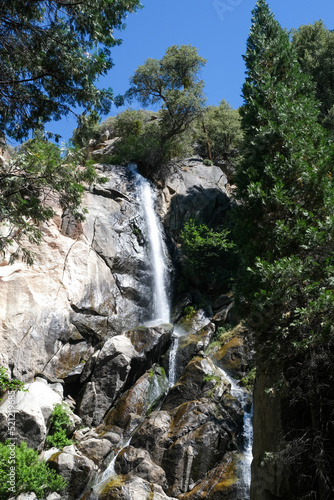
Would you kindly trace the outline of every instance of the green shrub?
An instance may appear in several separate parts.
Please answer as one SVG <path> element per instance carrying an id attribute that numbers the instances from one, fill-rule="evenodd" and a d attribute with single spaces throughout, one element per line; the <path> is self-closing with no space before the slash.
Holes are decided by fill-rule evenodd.
<path id="1" fill-rule="evenodd" d="M 43 461 L 39 461 L 37 451 L 27 447 L 27 444 L 23 442 L 18 446 L 11 445 L 8 441 L 6 444 L 0 443 L 0 500 L 12 498 L 24 492 L 34 492 L 40 500 L 47 494 L 53 492 L 61 492 L 66 486 L 66 482 L 53 470 Z"/>
<path id="2" fill-rule="evenodd" d="M 2 366 L 0 366 L 0 395 L 4 394 L 7 390 L 14 391 L 22 391 L 27 392 L 27 389 L 24 389 L 24 382 L 21 381 L 16 379 L 9 379 L 8 373 L 8 369 Z"/>
<path id="3" fill-rule="evenodd" d="M 229 237 L 230 231 L 226 229 L 211 229 L 205 224 L 200 224 L 194 220 L 191 220 L 185 224 L 180 236 L 182 253 L 184 257 L 183 264 L 183 275 L 188 278 L 190 286 L 197 286 L 201 291 L 209 290 L 211 291 L 216 290 L 227 291 L 230 287 L 231 278 L 236 268 L 236 262 L 235 246 Z"/>
<path id="4" fill-rule="evenodd" d="M 241 385 L 250 391 L 253 387 L 255 382 L 256 372 L 256 367 L 252 368 L 248 374 L 240 380 Z"/>
<path id="5" fill-rule="evenodd" d="M 213 165 L 213 161 L 212 161 L 209 159 L 204 159 L 203 162 L 204 165 L 207 166 L 211 166 Z"/>
<path id="6" fill-rule="evenodd" d="M 72 445 L 73 441 L 67 437 L 69 428 L 71 424 L 69 416 L 69 412 L 68 408 L 64 405 L 60 404 L 56 404 L 52 413 L 50 420 L 50 429 L 49 434 L 46 439 L 46 441 L 50 448 L 55 447 L 61 449 L 65 446 Z"/>
<path id="7" fill-rule="evenodd" d="M 193 306 L 186 306 L 183 312 L 186 319 L 189 319 L 195 315 L 196 313 L 197 312 L 195 307 Z"/>
<path id="8" fill-rule="evenodd" d="M 136 163 L 141 173 L 150 178 L 163 177 L 165 169 L 169 161 L 173 158 L 180 158 L 192 154 L 192 146 L 193 138 L 190 133 L 185 132 L 179 135 L 168 138 L 165 137 L 161 119 L 161 113 L 145 110 L 134 110 L 129 108 L 115 117 L 110 118 L 101 124 L 100 131 L 108 129 L 112 137 L 117 137 L 120 139 L 114 143 L 112 152 L 108 162 L 115 164 L 121 164 Z M 108 161 L 103 156 L 103 162 Z"/>

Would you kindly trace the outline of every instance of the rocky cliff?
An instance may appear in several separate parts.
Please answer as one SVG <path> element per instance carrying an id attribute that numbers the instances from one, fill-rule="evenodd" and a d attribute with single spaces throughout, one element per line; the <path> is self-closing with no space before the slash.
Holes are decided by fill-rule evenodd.
<path id="1" fill-rule="evenodd" d="M 224 356 L 214 361 L 204 351 L 212 340 L 217 328 L 226 320 L 232 299 L 222 298 L 220 304 L 197 311 L 183 325 L 177 346 L 172 325 L 141 326 L 152 314 L 152 271 L 147 251 L 147 232 L 136 196 L 136 188 L 131 170 L 125 167 L 98 164 L 97 169 L 109 180 L 105 184 L 93 186 L 85 195 L 84 204 L 88 210 L 86 220 L 79 225 L 65 213 L 43 227 L 43 243 L 35 249 L 35 263 L 30 267 L 18 262 L 10 266 L 3 260 L 0 270 L 0 301 L 1 365 L 8 368 L 12 376 L 26 381 L 29 392 L 16 394 L 16 437 L 40 451 L 52 467 L 68 480 L 67 490 L 60 495 L 65 499 L 162 499 L 166 498 L 197 499 L 244 498 L 237 487 L 243 424 L 243 407 L 230 391 L 231 382 L 221 369 L 226 359 L 241 359 L 242 341 L 225 350 Z M 218 221 L 230 207 L 227 179 L 220 168 L 204 166 L 197 157 L 174 165 L 164 185 L 157 189 L 159 213 L 165 228 L 165 236 L 172 258 L 178 258 L 178 236 L 185 219 L 193 217 L 207 223 Z M 60 449 L 44 450 L 54 403 L 66 402 L 71 411 L 73 445 Z M 7 438 L 8 400 L 5 396 L 0 411 L 0 433 L 2 441 Z M 243 375 L 247 369 L 247 360 L 238 364 L 235 374 Z M 175 384 L 171 384 L 171 364 L 176 362 Z"/>

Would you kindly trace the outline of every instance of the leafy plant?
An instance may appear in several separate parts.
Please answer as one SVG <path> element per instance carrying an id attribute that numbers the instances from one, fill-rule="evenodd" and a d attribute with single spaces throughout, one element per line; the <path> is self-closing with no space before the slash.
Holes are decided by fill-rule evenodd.
<path id="1" fill-rule="evenodd" d="M 69 409 L 65 405 L 61 404 L 56 404 L 50 418 L 50 428 L 49 433 L 46 439 L 47 444 L 51 447 L 55 447 L 61 449 L 65 446 L 72 445 L 73 441 L 67 437 L 68 432 L 71 422 L 69 415 Z"/>
<path id="2" fill-rule="evenodd" d="M 47 122 L 60 119 L 72 112 L 77 107 L 82 107 L 88 112 L 95 109 L 106 113 L 110 108 L 113 96 L 111 89 L 102 89 L 95 86 L 95 81 L 112 67 L 110 48 L 120 44 L 121 40 L 115 37 L 116 31 L 124 28 L 123 21 L 129 11 L 133 11 L 140 7 L 139 0 L 115 1 L 100 0 L 73 2 L 54 0 L 22 3 L 22 0 L 13 0 L 2 4 L 0 15 L 0 38 L 7 41 L 0 46 L 1 73 L 0 128 L 5 134 L 18 140 L 26 138 L 30 132 L 41 128 Z"/>
<path id="3" fill-rule="evenodd" d="M 230 231 L 226 229 L 217 230 L 213 230 L 203 223 L 201 224 L 192 219 L 186 223 L 180 235 L 182 252 L 185 258 L 183 268 L 184 275 L 188 277 L 193 284 L 203 289 L 228 289 L 236 260 L 234 252 L 235 245 L 229 236 Z"/>
<path id="4" fill-rule="evenodd" d="M 28 389 L 24 389 L 24 382 L 21 381 L 16 379 L 9 379 L 8 373 L 8 369 L 2 366 L 0 366 L 0 395 L 8 390 L 13 391 L 24 391 L 24 392 L 28 391 Z"/>
<path id="5" fill-rule="evenodd" d="M 255 367 L 251 369 L 247 375 L 240 380 L 241 385 L 250 391 L 253 387 L 255 382 L 256 374 L 256 369 Z"/>
<path id="6" fill-rule="evenodd" d="M 41 499 L 51 492 L 60 492 L 66 487 L 66 483 L 55 471 L 50 469 L 48 465 L 43 461 L 39 461 L 38 452 L 28 447 L 26 443 L 22 442 L 19 446 L 10 445 L 9 440 L 5 444 L 0 442 L 0 498 L 4 500 L 15 497 L 22 493 L 34 492 L 37 498 Z M 15 473 L 15 480 L 12 484 L 8 482 Z"/>
<path id="7" fill-rule="evenodd" d="M 204 165 L 207 166 L 211 166 L 213 165 L 213 161 L 209 159 L 204 159 L 203 162 Z"/>

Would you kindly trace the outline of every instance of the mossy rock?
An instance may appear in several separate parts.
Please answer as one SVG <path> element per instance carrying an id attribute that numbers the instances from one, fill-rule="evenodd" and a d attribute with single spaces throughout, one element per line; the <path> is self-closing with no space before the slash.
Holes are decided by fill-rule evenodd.
<path id="1" fill-rule="evenodd" d="M 181 500 L 198 500 L 202 499 L 213 500 L 218 500 L 222 499 L 231 500 L 237 499 L 237 485 L 238 481 L 237 472 L 237 466 L 238 458 L 236 453 L 230 453 L 225 455 L 223 462 L 213 469 L 211 469 L 203 479 L 199 480 L 189 492 L 182 494 L 177 497 Z"/>

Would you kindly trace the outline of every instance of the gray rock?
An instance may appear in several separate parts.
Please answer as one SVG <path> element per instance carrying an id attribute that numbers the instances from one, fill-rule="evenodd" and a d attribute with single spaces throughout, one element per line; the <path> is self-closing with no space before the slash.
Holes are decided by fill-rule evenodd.
<path id="1" fill-rule="evenodd" d="M 45 380 L 39 380 L 25 386 L 29 392 L 17 392 L 15 398 L 15 435 L 18 443 L 22 441 L 26 442 L 28 446 L 41 451 L 45 441 L 47 430 L 48 421 L 55 404 L 63 402 L 61 396 L 56 392 L 51 389 Z M 0 418 L 1 438 L 6 440 L 7 424 L 6 426 L 7 419 L 12 411 L 11 408 L 11 402 L 7 396 L 0 408 Z"/>
<path id="2" fill-rule="evenodd" d="M 35 252 L 35 263 L 30 267 L 18 261 L 13 265 L 0 265 L 0 324 L 2 352 L 6 354 L 2 364 L 13 367 L 13 376 L 25 381 L 30 380 L 38 373 L 44 373 L 52 378 L 70 375 L 82 360 L 89 357 L 90 344 L 94 344 L 107 336 L 121 333 L 125 328 L 135 327 L 146 315 L 150 305 L 150 276 L 145 249 L 135 229 L 142 224 L 134 194 L 134 186 L 125 167 L 100 168 L 104 176 L 108 177 L 108 183 L 102 186 L 111 197 L 107 197 L 101 192 L 94 194 L 87 191 L 82 204 L 90 210 L 80 228 L 68 219 L 66 228 L 61 233 L 61 225 L 66 223 L 60 215 L 42 227 L 43 241 L 38 248 L 28 242 L 24 243 Z"/>
<path id="3" fill-rule="evenodd" d="M 176 500 L 178 499 L 166 495 L 161 486 L 149 482 L 137 476 L 120 476 L 120 477 L 110 481 L 98 495 L 99 500 L 137 500 L 141 499 L 160 500 Z"/>
<path id="4" fill-rule="evenodd" d="M 187 366 L 183 375 L 175 385 L 169 392 L 161 408 L 169 411 L 179 406 L 185 401 L 194 400 L 198 400 L 209 395 L 216 400 L 220 400 L 229 387 L 229 382 L 222 377 L 221 373 L 209 358 L 198 357 L 193 358 Z"/>
<path id="5" fill-rule="evenodd" d="M 70 446 L 64 447 L 63 451 L 52 456 L 48 461 L 49 466 L 62 476 L 64 480 L 68 482 L 67 488 L 62 493 L 62 500 L 76 500 L 81 493 L 82 493 L 91 477 L 92 473 L 95 469 L 94 462 L 90 460 L 75 449 L 74 445 Z"/>
<path id="6" fill-rule="evenodd" d="M 37 495 L 36 497 L 35 493 L 22 493 L 16 497 L 16 500 L 37 500 Z"/>
<path id="7" fill-rule="evenodd" d="M 132 446 L 127 446 L 121 450 L 116 459 L 115 465 L 115 469 L 118 474 L 124 475 L 129 474 L 140 477 L 150 482 L 161 486 L 166 491 L 168 486 L 167 482 L 166 475 L 163 469 L 152 462 L 150 455 L 148 452 L 142 449 L 138 449 Z"/>
<path id="8" fill-rule="evenodd" d="M 221 221 L 225 213 L 230 207 L 228 194 L 226 188 L 227 182 L 227 178 L 219 167 L 213 166 L 205 166 L 197 161 L 183 161 L 179 162 L 172 172 L 165 181 L 165 187 L 162 192 L 160 208 L 160 212 L 164 219 L 164 224 L 174 241 L 179 241 L 179 235 L 185 221 L 193 218 L 200 222 L 215 225 Z"/>
<path id="9" fill-rule="evenodd" d="M 131 368 L 131 364 L 138 355 L 129 338 L 124 335 L 118 335 L 108 340 L 104 345 L 96 361 L 91 381 L 85 386 L 79 407 L 79 415 L 87 425 L 96 425 L 101 422 L 107 411 L 116 399 L 125 385 Z"/>
<path id="10" fill-rule="evenodd" d="M 89 458 L 91 460 L 98 466 L 108 454 L 111 450 L 112 446 L 110 441 L 106 439 L 100 439 L 92 438 L 86 440 L 80 441 L 77 445 L 77 449 L 82 452 L 82 454 Z"/>
<path id="11" fill-rule="evenodd" d="M 233 306 L 233 302 L 230 302 L 230 303 L 223 306 L 216 312 L 212 319 L 212 320 L 216 325 L 217 326 L 222 326 L 226 323 L 228 316 L 229 313 Z"/>
<path id="12" fill-rule="evenodd" d="M 99 425 L 110 407 L 114 404 L 125 388 L 133 384 L 169 347 L 173 328 L 170 324 L 161 326 L 149 328 L 141 327 L 131 330 L 107 340 L 96 358 L 90 381 L 85 385 L 79 406 L 79 415 L 87 425 Z"/>
<path id="13" fill-rule="evenodd" d="M 104 424 L 99 427 L 99 433 L 104 436 L 105 431 L 116 425 L 120 426 L 124 431 L 123 437 L 128 438 L 150 410 L 166 391 L 168 387 L 168 380 L 163 369 L 155 365 L 151 370 L 138 379 L 136 383 L 120 398 L 112 409 L 108 413 L 104 420 Z"/>
<path id="14" fill-rule="evenodd" d="M 46 497 L 46 500 L 62 500 L 62 496 L 57 493 L 53 492 L 55 493 L 52 493 Z"/>

